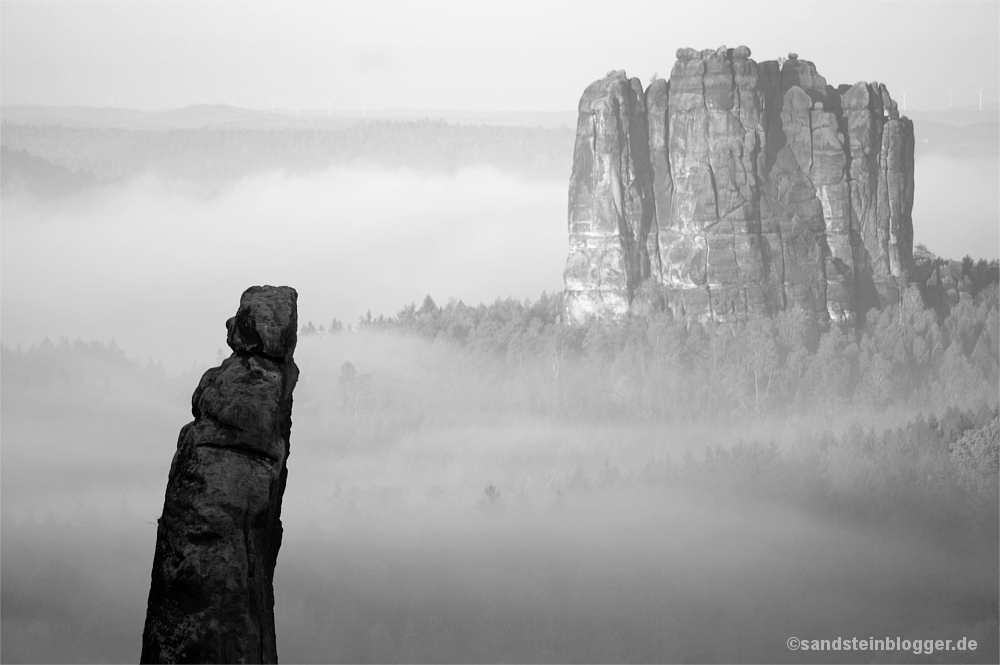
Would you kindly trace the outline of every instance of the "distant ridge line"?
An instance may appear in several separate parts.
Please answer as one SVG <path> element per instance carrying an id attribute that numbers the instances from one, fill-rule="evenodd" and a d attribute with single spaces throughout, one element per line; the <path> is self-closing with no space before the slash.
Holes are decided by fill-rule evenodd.
<path id="1" fill-rule="evenodd" d="M 222 127 L 268 126 L 281 127 L 305 126 L 334 128 L 359 122 L 436 120 L 456 124 L 473 124 L 553 128 L 562 126 L 575 128 L 576 112 L 572 110 L 560 111 L 470 111 L 439 109 L 368 109 L 364 118 L 356 111 L 329 109 L 291 109 L 262 110 L 238 107 L 227 104 L 196 104 L 175 109 L 152 111 L 122 108 L 77 106 L 7 105 L 0 107 L 0 121 L 28 125 L 60 125 L 74 127 L 100 127 L 130 129 L 173 129 L 217 126 Z"/>

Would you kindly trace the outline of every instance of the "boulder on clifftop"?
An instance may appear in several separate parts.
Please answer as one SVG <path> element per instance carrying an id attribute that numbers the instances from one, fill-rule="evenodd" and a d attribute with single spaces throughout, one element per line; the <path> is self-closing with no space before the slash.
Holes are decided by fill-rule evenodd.
<path id="1" fill-rule="evenodd" d="M 293 391 L 299 374 L 293 359 L 297 328 L 297 293 L 293 288 L 264 286 L 245 290 L 237 314 L 227 322 L 228 342 L 234 353 L 218 367 L 206 371 L 192 397 L 194 421 L 182 428 L 169 473 L 163 511 L 158 528 L 141 654 L 141 662 L 277 663 L 272 580 L 282 536 L 280 513 L 287 472 Z"/>

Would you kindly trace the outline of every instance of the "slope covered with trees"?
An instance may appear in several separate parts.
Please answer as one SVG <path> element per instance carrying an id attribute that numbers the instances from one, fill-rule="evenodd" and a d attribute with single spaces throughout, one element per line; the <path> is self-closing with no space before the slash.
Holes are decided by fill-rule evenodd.
<path id="1" fill-rule="evenodd" d="M 366 315 L 358 323 L 358 331 L 395 331 L 458 346 L 473 370 L 468 375 L 472 385 L 456 392 L 456 398 L 490 392 L 497 397 L 488 404 L 495 412 L 570 419 L 666 422 L 773 417 L 819 416 L 832 422 L 854 413 L 899 408 L 936 412 L 953 406 L 966 408 L 995 404 L 1000 379 L 997 283 L 993 277 L 971 297 L 966 297 L 942 315 L 925 306 L 919 290 L 911 285 L 900 304 L 869 312 L 863 326 L 856 329 L 834 326 L 821 329 L 800 309 L 736 324 L 692 324 L 659 314 L 618 324 L 565 325 L 561 295 L 542 295 L 535 303 L 507 299 L 474 308 L 456 300 L 439 307 L 429 295 L 419 307 L 410 304 L 392 317 Z M 343 324 L 335 319 L 325 333 L 345 334 Z M 321 333 L 310 321 L 300 331 L 306 335 Z M 379 377 L 372 375 L 369 389 L 378 392 Z M 996 266 L 988 263 L 983 272 L 996 271 Z M 977 264 L 966 262 L 972 273 Z"/>

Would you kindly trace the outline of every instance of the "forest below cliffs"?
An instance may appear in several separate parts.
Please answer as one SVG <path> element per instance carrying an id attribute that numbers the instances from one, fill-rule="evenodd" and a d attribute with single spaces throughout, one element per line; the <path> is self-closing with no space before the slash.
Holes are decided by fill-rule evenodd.
<path id="1" fill-rule="evenodd" d="M 633 318 L 622 324 L 597 323 L 581 326 L 563 325 L 562 294 L 543 295 L 536 301 L 498 300 L 490 305 L 469 306 L 453 300 L 439 307 L 429 294 L 420 306 L 412 303 L 391 317 L 366 315 L 357 322 L 357 331 L 374 331 L 418 337 L 461 349 L 467 365 L 466 381 L 440 379 L 454 390 L 447 394 L 414 392 L 417 404 L 401 404 L 396 377 L 374 373 L 354 378 L 364 367 L 347 367 L 334 385 L 347 403 L 370 415 L 386 430 L 419 425 L 425 412 L 444 419 L 443 403 L 454 404 L 456 414 L 478 409 L 562 419 L 668 422 L 734 421 L 805 414 L 822 422 L 838 422 L 859 413 L 898 408 L 936 412 L 949 407 L 995 406 L 1000 379 L 997 282 L 998 262 L 965 260 L 965 268 L 974 279 L 975 295 L 965 295 L 957 305 L 929 309 L 915 284 L 907 290 L 900 304 L 869 312 L 861 328 L 821 327 L 800 310 L 788 310 L 771 319 L 759 318 L 735 325 L 676 321 L 667 314 Z M 350 334 L 342 322 L 334 320 L 327 325 L 306 322 L 300 335 Z"/>

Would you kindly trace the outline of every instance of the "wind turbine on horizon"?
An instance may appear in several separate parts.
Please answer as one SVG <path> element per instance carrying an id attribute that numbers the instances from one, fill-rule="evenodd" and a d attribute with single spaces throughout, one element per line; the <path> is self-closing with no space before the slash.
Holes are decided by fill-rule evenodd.
<path id="1" fill-rule="evenodd" d="M 902 92 L 903 110 L 904 112 L 906 109 L 906 99 L 907 91 L 903 91 L 905 92 Z"/>
<path id="2" fill-rule="evenodd" d="M 948 91 L 949 103 L 949 107 L 950 111 L 953 107 L 952 102 L 952 93 L 954 89 L 954 87 L 945 87 Z"/>
<path id="3" fill-rule="evenodd" d="M 361 102 L 362 110 L 362 114 L 363 118 L 366 117 L 366 105 L 364 101 L 364 100 L 359 97 L 359 99 Z"/>
<path id="4" fill-rule="evenodd" d="M 979 97 L 979 109 L 980 113 L 983 109 L 982 108 L 982 96 L 984 88 L 984 86 L 977 90 Z"/>

